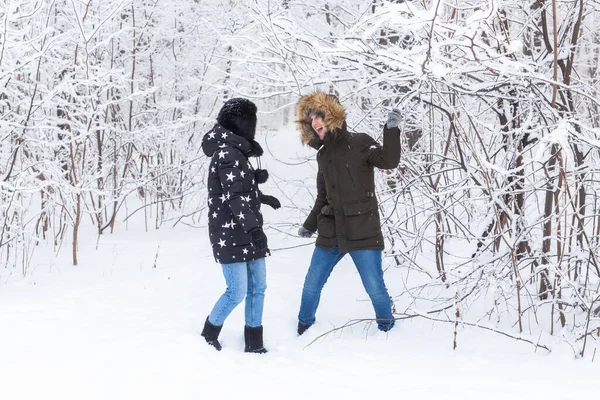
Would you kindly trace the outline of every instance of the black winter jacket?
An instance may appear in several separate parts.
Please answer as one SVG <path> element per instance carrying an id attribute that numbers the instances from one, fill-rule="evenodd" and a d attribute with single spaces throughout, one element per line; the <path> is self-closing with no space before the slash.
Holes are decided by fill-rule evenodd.
<path id="1" fill-rule="evenodd" d="M 253 168 L 248 159 L 253 153 L 250 142 L 243 137 L 235 134 L 224 128 L 219 123 L 203 136 L 202 147 L 205 154 L 211 158 L 208 177 L 208 207 L 209 235 L 215 259 L 218 263 L 227 264 L 254 260 L 270 255 L 268 248 L 259 252 L 255 250 L 252 244 L 250 231 L 255 228 L 262 228 L 263 218 L 260 209 L 260 197 Z"/>
<path id="2" fill-rule="evenodd" d="M 303 225 L 309 231 L 318 233 L 316 245 L 329 250 L 337 244 L 340 253 L 370 249 L 383 249 L 384 245 L 377 198 L 375 192 L 374 168 L 391 169 L 396 168 L 399 162 L 401 150 L 398 128 L 383 129 L 383 147 L 366 133 L 348 133 L 345 112 L 336 97 L 319 92 L 315 92 L 301 98 L 297 106 L 297 125 L 300 132 L 302 142 L 318 149 L 317 196 L 312 210 Z M 311 127 L 310 111 L 317 111 L 323 114 L 328 130 L 323 141 L 318 141 L 318 137 Z"/>

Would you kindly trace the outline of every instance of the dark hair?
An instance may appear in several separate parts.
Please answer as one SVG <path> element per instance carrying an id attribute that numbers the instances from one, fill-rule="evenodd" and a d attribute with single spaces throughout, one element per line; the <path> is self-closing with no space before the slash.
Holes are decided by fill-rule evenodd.
<path id="1" fill-rule="evenodd" d="M 316 109 L 310 109 L 308 115 L 309 119 L 310 119 L 314 116 L 324 119 L 325 118 L 325 114 L 321 111 Z"/>

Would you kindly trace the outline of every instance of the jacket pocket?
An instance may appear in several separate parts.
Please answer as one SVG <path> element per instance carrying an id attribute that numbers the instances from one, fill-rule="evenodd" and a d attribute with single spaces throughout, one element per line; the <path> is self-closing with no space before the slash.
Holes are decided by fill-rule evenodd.
<path id="1" fill-rule="evenodd" d="M 335 218 L 321 214 L 317 215 L 317 227 L 318 235 L 327 238 L 331 238 L 335 237 L 336 232 L 335 227 Z"/>
<path id="2" fill-rule="evenodd" d="M 328 205 L 323 206 L 320 213 L 326 216 L 334 216 L 334 210 L 333 206 L 328 204 Z"/>
<path id="3" fill-rule="evenodd" d="M 362 202 L 345 205 L 343 207 L 345 219 L 345 224 L 346 234 L 349 240 L 362 240 L 378 236 L 381 232 L 379 217 L 375 203 L 368 201 L 370 202 Z"/>

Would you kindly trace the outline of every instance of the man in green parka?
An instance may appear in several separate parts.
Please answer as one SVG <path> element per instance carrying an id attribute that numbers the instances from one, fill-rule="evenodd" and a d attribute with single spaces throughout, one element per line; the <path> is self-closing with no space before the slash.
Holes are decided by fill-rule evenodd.
<path id="1" fill-rule="evenodd" d="M 345 110 L 335 96 L 315 92 L 301 98 L 297 105 L 296 114 L 302 142 L 318 150 L 317 196 L 311 212 L 297 234 L 303 237 L 309 237 L 318 232 L 316 244 L 304 284 L 299 315 L 298 334 L 302 334 L 314 323 L 322 289 L 335 266 L 348 252 L 351 256 L 373 305 L 379 329 L 387 332 L 394 326 L 395 320 L 392 314 L 391 301 L 384 282 L 382 266 L 382 251 L 384 247 L 374 181 L 374 168 L 392 169 L 398 166 L 400 155 L 400 139 L 398 126 L 401 120 L 400 110 L 395 109 L 390 113 L 383 131 L 383 147 L 367 134 L 348 132 L 346 122 Z"/>

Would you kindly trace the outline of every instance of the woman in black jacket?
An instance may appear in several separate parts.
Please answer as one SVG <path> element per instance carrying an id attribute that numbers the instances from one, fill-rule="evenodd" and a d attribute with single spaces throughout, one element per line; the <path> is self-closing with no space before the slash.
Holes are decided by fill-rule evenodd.
<path id="1" fill-rule="evenodd" d="M 261 194 L 257 185 L 266 181 L 268 175 L 266 170 L 254 170 L 248 158 L 262 156 L 263 150 L 254 139 L 257 121 L 255 104 L 246 99 L 236 98 L 227 101 L 220 110 L 216 125 L 203 137 L 202 146 L 204 153 L 211 158 L 208 177 L 208 207 L 209 235 L 215 259 L 222 267 L 227 286 L 225 293 L 218 300 L 206 320 L 202 335 L 209 344 L 221 351 L 221 346 L 218 337 L 225 320 L 237 305 L 245 299 L 245 352 L 266 353 L 263 343 L 262 315 L 266 285 L 266 271 L 265 258 L 269 253 L 267 238 L 262 229 L 263 219 L 260 209 L 261 203 L 269 204 L 274 208 L 279 208 L 279 201 L 273 197 Z"/>

